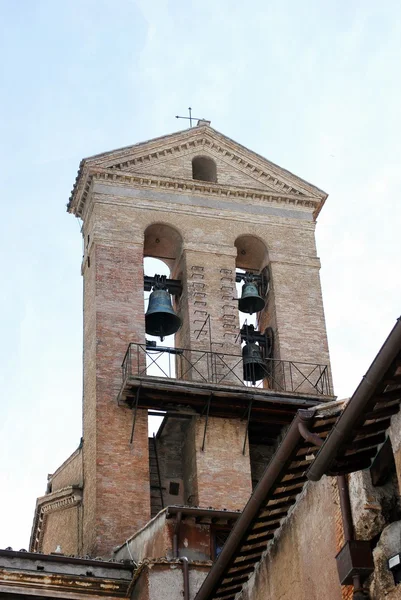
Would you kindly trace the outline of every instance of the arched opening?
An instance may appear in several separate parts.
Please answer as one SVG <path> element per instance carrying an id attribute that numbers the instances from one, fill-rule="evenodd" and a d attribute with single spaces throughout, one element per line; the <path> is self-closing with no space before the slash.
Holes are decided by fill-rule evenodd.
<path id="1" fill-rule="evenodd" d="M 266 321 L 265 315 L 268 304 L 267 288 L 265 275 L 268 262 L 268 255 L 266 245 L 255 236 L 245 235 L 236 239 L 235 244 L 237 249 L 236 270 L 236 279 L 242 279 L 236 282 L 237 296 L 240 300 L 239 305 L 239 317 L 241 332 L 241 342 L 244 364 L 244 384 L 264 388 L 267 384 L 267 366 L 263 360 L 268 356 L 269 348 L 266 340 L 257 338 L 257 334 L 264 334 L 266 327 L 271 326 Z M 253 305 L 255 309 L 249 312 L 244 308 L 245 303 L 249 307 Z"/>
<path id="2" fill-rule="evenodd" d="M 178 278 L 175 272 L 181 254 L 182 238 L 179 232 L 174 228 L 164 223 L 154 223 L 145 229 L 144 240 L 144 272 L 146 276 L 153 277 L 157 274 L 168 278 Z M 146 374 L 152 376 L 174 378 L 176 374 L 176 366 L 174 356 L 162 348 L 175 348 L 175 335 L 168 335 L 163 339 L 146 333 Z M 158 416 L 153 416 L 149 412 L 149 435 L 156 434 L 164 417 Z M 147 313 L 151 291 L 144 291 L 144 309 Z M 179 313 L 179 304 L 174 296 L 170 296 L 173 309 Z M 154 345 L 154 351 L 151 346 Z"/>
<path id="3" fill-rule="evenodd" d="M 268 263 L 268 254 L 266 246 L 263 241 L 256 237 L 248 235 L 244 235 L 237 238 L 235 242 L 235 246 L 237 249 L 236 267 L 248 271 L 254 271 L 259 273 Z"/>
<path id="4" fill-rule="evenodd" d="M 195 156 L 192 161 L 192 173 L 193 179 L 202 181 L 217 182 L 217 169 L 216 164 L 214 160 L 206 156 Z"/>
<path id="5" fill-rule="evenodd" d="M 181 254 L 182 242 L 182 238 L 179 232 L 171 226 L 163 223 L 154 223 L 145 229 L 144 242 L 144 257 L 152 257 L 160 259 L 162 261 L 168 266 L 172 273 L 174 273 L 175 265 Z"/>
<path id="6" fill-rule="evenodd" d="M 237 273 L 243 273 L 247 272 L 259 274 L 268 263 L 268 256 L 267 249 L 264 243 L 256 237 L 248 235 L 244 235 L 236 239 L 235 246 L 237 248 L 236 269 Z M 246 322 L 257 327 L 258 323 L 258 312 L 251 315 L 240 312 L 240 328 Z M 237 297 L 241 297 L 243 284 L 237 282 Z"/>

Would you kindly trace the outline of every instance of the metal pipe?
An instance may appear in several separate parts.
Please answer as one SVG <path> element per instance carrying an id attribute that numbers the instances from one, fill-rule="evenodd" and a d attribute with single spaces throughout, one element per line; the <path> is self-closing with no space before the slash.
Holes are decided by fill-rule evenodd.
<path id="1" fill-rule="evenodd" d="M 173 540 L 173 554 L 174 558 L 178 558 L 179 556 L 178 542 L 179 532 L 180 527 L 182 518 L 182 512 L 180 511 L 176 513 L 176 521 L 174 529 Z"/>
<path id="2" fill-rule="evenodd" d="M 153 442 L 155 455 L 157 471 L 160 495 L 162 510 L 164 508 L 164 504 L 163 491 L 161 476 L 159 463 L 157 447 L 156 435 L 153 432 Z"/>
<path id="3" fill-rule="evenodd" d="M 299 430 L 300 433 L 305 440 L 308 441 L 314 445 L 320 448 L 323 444 L 324 440 L 321 438 L 316 434 L 310 431 L 306 424 L 302 422 L 300 422 L 298 426 Z"/>
<path id="4" fill-rule="evenodd" d="M 299 410 L 280 445 L 272 458 L 243 511 L 233 528 L 220 554 L 203 583 L 194 600 L 209 600 L 218 587 L 221 577 L 229 566 L 235 553 L 240 546 L 250 526 L 261 508 L 266 501 L 266 497 L 290 459 L 302 439 L 299 429 L 299 423 L 303 422 L 308 426 L 312 421 L 315 411 Z"/>
<path id="5" fill-rule="evenodd" d="M 343 526 L 344 534 L 344 538 L 345 542 L 353 541 L 354 537 L 353 525 L 352 516 L 352 512 L 349 493 L 348 482 L 345 475 L 339 475 L 337 478 L 337 482 L 339 491 L 340 501 L 340 506 Z"/>
<path id="6" fill-rule="evenodd" d="M 361 382 L 348 403 L 338 421 L 324 443 L 315 460 L 307 472 L 307 478 L 313 481 L 318 481 L 328 470 L 344 440 L 350 435 L 367 406 L 373 395 L 378 384 L 390 367 L 395 358 L 400 351 L 401 343 L 401 316 L 393 328 Z"/>
<path id="7" fill-rule="evenodd" d="M 365 591 L 361 583 L 360 575 L 358 574 L 353 576 L 353 588 L 354 586 L 353 595 L 353 600 L 368 600 L 369 596 L 368 592 Z"/>
<path id="8" fill-rule="evenodd" d="M 190 596 L 189 591 L 189 565 L 188 558 L 186 557 L 181 557 L 182 564 L 183 578 L 183 584 L 184 600 L 189 600 Z"/>
<path id="9" fill-rule="evenodd" d="M 348 481 L 346 475 L 339 475 L 337 478 L 340 500 L 340 504 L 345 543 L 349 542 L 355 539 L 352 515 L 352 511 L 350 499 Z M 359 574 L 355 574 L 353 577 L 353 600 L 365 600 L 369 597 L 363 588 Z"/>

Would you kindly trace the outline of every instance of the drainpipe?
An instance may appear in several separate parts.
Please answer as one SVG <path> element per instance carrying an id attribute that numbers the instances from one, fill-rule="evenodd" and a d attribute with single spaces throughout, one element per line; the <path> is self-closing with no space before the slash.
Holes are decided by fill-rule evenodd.
<path id="1" fill-rule="evenodd" d="M 354 540 L 354 532 L 350 499 L 348 483 L 347 479 L 345 475 L 339 475 L 337 478 L 340 500 L 340 504 L 345 543 Z M 361 582 L 360 575 L 357 574 L 353 576 L 353 585 L 354 589 L 353 594 L 353 600 L 367 600 L 369 597 L 368 593 L 364 590 Z"/>
<path id="2" fill-rule="evenodd" d="M 181 526 L 182 515 L 182 511 L 178 511 L 176 516 L 176 520 L 174 529 L 173 540 L 173 557 L 178 559 L 179 555 L 178 543 L 180 524 Z"/>
<path id="3" fill-rule="evenodd" d="M 183 581 L 184 600 L 189 600 L 190 597 L 189 592 L 189 565 L 188 558 L 186 557 L 181 557 L 180 560 L 182 561 Z"/>
<path id="4" fill-rule="evenodd" d="M 179 558 L 179 545 L 178 547 L 179 534 L 182 518 L 182 511 L 178 511 L 176 515 L 176 521 L 174 529 L 173 542 L 173 554 L 174 558 Z M 189 566 L 187 557 L 181 557 L 180 560 L 182 563 L 183 580 L 183 584 L 184 600 L 189 600 Z"/>

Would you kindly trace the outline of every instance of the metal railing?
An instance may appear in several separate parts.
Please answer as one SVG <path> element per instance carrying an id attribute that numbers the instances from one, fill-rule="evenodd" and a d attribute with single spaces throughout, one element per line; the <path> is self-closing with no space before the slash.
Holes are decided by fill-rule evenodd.
<path id="1" fill-rule="evenodd" d="M 272 359 L 266 359 L 256 365 L 253 373 L 253 365 L 247 365 L 244 380 L 244 368 L 242 355 L 232 354 L 191 349 L 169 348 L 152 348 L 144 344 L 130 343 L 126 352 L 122 365 L 122 371 L 123 383 L 130 376 L 143 377 L 158 377 L 183 381 L 228 385 L 236 385 L 286 392 L 291 392 L 318 395 L 331 395 L 330 377 L 327 365 Z M 256 380 L 261 374 L 263 378 Z"/>

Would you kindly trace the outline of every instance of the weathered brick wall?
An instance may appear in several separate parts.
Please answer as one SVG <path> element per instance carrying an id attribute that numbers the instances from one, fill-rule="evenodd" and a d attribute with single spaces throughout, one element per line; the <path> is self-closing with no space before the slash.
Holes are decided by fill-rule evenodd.
<path id="1" fill-rule="evenodd" d="M 255 486 L 260 479 L 264 472 L 274 452 L 274 448 L 275 447 L 261 444 L 252 444 L 252 442 L 249 446 L 250 458 L 250 463 L 252 479 L 253 486 Z"/>
<path id="2" fill-rule="evenodd" d="M 265 189 L 265 185 L 256 178 L 251 177 L 238 167 L 238 163 L 234 166 L 230 160 L 223 160 L 217 154 L 199 149 L 195 149 L 178 157 L 163 161 L 153 161 L 148 164 L 139 164 L 129 170 L 134 173 L 150 173 L 154 175 L 192 179 L 192 159 L 197 156 L 207 156 L 215 161 L 217 165 L 217 183 L 225 185 L 238 186 L 257 189 Z"/>
<path id="3" fill-rule="evenodd" d="M 184 486 L 184 504 L 191 506 L 199 506 L 198 485 L 198 479 L 196 453 L 196 417 L 194 417 L 188 424 L 184 441 L 183 450 L 183 464 Z"/>
<path id="4" fill-rule="evenodd" d="M 81 524 L 80 513 L 81 509 L 78 505 L 60 510 L 57 510 L 47 515 L 42 547 L 41 552 L 45 554 L 49 554 L 56 551 L 57 546 L 60 546 L 61 552 L 66 555 L 79 555 L 79 543 Z"/>
<path id="5" fill-rule="evenodd" d="M 114 545 L 127 538 L 149 519 L 149 479 L 146 413 L 139 410 L 133 446 L 128 445 L 133 415 L 116 402 L 121 380 L 121 364 L 129 341 L 144 342 L 143 263 L 144 232 L 151 224 L 162 223 L 177 229 L 182 238 L 182 252 L 172 270 L 173 276 L 183 278 L 184 290 L 179 303 L 184 325 L 176 337 L 176 346 L 209 349 L 209 333 L 198 335 L 207 314 L 211 315 L 213 351 L 238 352 L 238 317 L 235 300 L 235 242 L 240 235 L 256 236 L 265 242 L 271 266 L 274 304 L 267 309 L 275 315 L 270 321 L 275 329 L 279 358 L 325 363 L 329 361 L 314 236 L 313 203 L 298 204 L 298 195 L 289 202 L 268 202 L 254 194 L 226 196 L 195 189 L 180 189 L 174 184 L 167 189 L 127 176 L 123 182 L 100 176 L 94 177 L 83 216 L 84 222 L 85 255 L 83 264 L 84 288 L 84 553 L 108 554 Z M 189 428 L 184 449 L 187 457 L 184 462 L 185 496 L 205 506 L 236 508 L 243 506 L 251 490 L 249 455 L 242 456 L 245 423 L 211 420 L 205 452 L 200 452 L 203 430 L 201 420 L 195 419 Z M 151 158 L 124 168 L 130 171 L 192 179 L 192 156 L 206 154 L 216 160 L 220 184 L 289 192 L 290 188 L 245 161 L 211 145 L 202 149 L 194 143 L 177 157 L 175 149 L 163 158 L 156 150 Z M 232 497 L 227 495 L 234 482 L 238 487 Z M 111 158 L 100 161 L 104 167 L 113 162 Z"/>
<path id="6" fill-rule="evenodd" d="M 82 463 L 82 452 L 80 448 L 71 455 L 51 477 L 51 488 L 53 492 L 64 488 L 68 486 L 82 486 L 83 482 Z"/>
<path id="7" fill-rule="evenodd" d="M 224 508 L 230 510 L 242 510 L 246 503 L 252 491 L 252 486 L 248 444 L 246 445 L 245 456 L 242 451 L 245 437 L 246 422 L 237 420 L 209 417 L 206 434 L 204 452 L 201 448 L 204 434 L 205 418 L 197 418 L 194 423 L 195 427 L 195 445 L 197 484 L 197 504 L 202 507 Z"/>
<path id="8" fill-rule="evenodd" d="M 276 330 L 277 356 L 284 360 L 292 360 L 329 363 L 329 357 L 319 276 L 320 262 L 316 256 L 314 237 L 314 223 L 300 216 L 298 220 L 294 210 L 289 218 L 277 217 L 247 214 L 246 205 L 238 206 L 242 213 L 241 220 L 232 207 L 224 211 L 224 201 L 220 202 L 221 208 L 212 215 L 200 213 L 193 207 L 193 214 L 188 214 L 188 207 L 174 206 L 174 196 L 168 198 L 169 212 L 165 207 L 166 199 L 164 193 L 136 191 L 123 186 L 102 184 L 95 184 L 97 206 L 95 234 L 109 240 L 116 236 L 120 240 L 142 239 L 144 230 L 156 220 L 177 228 L 184 240 L 183 252 L 178 265 L 173 271 L 175 276 L 184 276 L 184 290 L 180 302 L 180 310 L 184 320 L 183 328 L 176 336 L 177 346 L 186 347 L 191 343 L 203 347 L 209 344 L 207 331 L 198 337 L 200 327 L 209 313 L 212 318 L 212 338 L 214 342 L 227 344 L 235 351 L 239 351 L 234 343 L 238 322 L 234 301 L 235 289 L 231 289 L 230 278 L 235 279 L 235 240 L 242 235 L 256 236 L 264 240 L 268 250 L 272 279 L 273 306 L 269 303 L 270 322 Z"/>
<path id="9" fill-rule="evenodd" d="M 177 228 L 183 239 L 181 270 L 184 280 L 184 293 L 179 304 L 185 327 L 177 336 L 177 345 L 209 348 L 208 333 L 200 342 L 197 338 L 206 313 L 212 316 L 213 351 L 239 351 L 233 341 L 238 325 L 238 315 L 235 311 L 235 240 L 241 235 L 256 235 L 265 240 L 273 261 L 271 266 L 276 304 L 277 336 L 280 357 L 328 363 L 328 355 L 318 271 L 319 261 L 314 257 L 313 223 L 305 221 L 263 218 L 257 223 L 230 217 L 230 213 L 219 212 L 212 218 L 193 212 L 177 212 L 161 210 L 161 197 L 150 198 L 141 207 L 126 187 L 102 186 L 94 196 L 94 209 L 85 223 L 85 236 L 90 235 L 90 243 L 84 263 L 85 290 L 84 303 L 85 320 L 84 447 L 85 480 L 84 547 L 87 552 L 105 552 L 145 522 L 149 515 L 147 460 L 146 415 L 141 416 L 137 423 L 133 450 L 129 446 L 131 414 L 115 404 L 121 380 L 120 365 L 129 341 L 144 341 L 143 266 L 143 235 L 146 228 L 156 220 L 154 210 L 157 206 L 157 220 Z M 224 485 L 216 494 L 206 490 L 213 483 L 208 475 L 208 466 L 201 456 L 198 460 L 187 497 L 196 495 L 200 504 L 216 505 L 224 487 L 230 489 L 230 478 L 236 479 L 243 466 L 237 472 L 228 459 L 230 477 L 226 477 L 224 460 L 220 457 L 216 464 L 223 474 Z M 250 491 L 249 457 L 244 457 L 248 465 L 244 485 L 232 507 L 243 506 Z M 226 439 L 217 433 L 216 459 L 221 450 L 220 439 Z M 233 422 L 230 435 L 237 436 L 239 424 Z M 243 437 L 242 432 L 236 441 L 240 457 Z"/>
<path id="10" fill-rule="evenodd" d="M 121 384 L 121 362 L 130 341 L 137 340 L 143 341 L 143 278 L 142 245 L 107 245 L 94 242 L 90 254 L 90 267 L 85 266 L 84 335 L 84 379 L 85 383 L 84 404 L 84 551 L 91 554 L 107 555 L 118 542 L 129 537 L 133 531 L 146 523 L 150 516 L 147 423 L 147 411 L 139 411 L 137 416 L 134 445 L 129 445 L 132 423 L 132 414 L 128 409 L 118 406 L 116 400 Z"/>
<path id="11" fill-rule="evenodd" d="M 167 506 L 173 504 L 184 504 L 184 482 L 183 451 L 184 439 L 189 421 L 182 419 L 175 419 L 171 417 L 167 422 L 160 437 L 156 439 L 161 481 L 162 479 L 164 505 Z M 170 485 L 171 481 L 179 486 L 177 495 L 170 494 Z M 153 440 L 149 441 L 153 444 Z"/>

